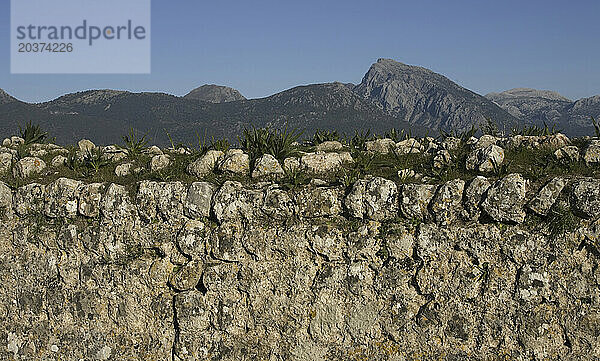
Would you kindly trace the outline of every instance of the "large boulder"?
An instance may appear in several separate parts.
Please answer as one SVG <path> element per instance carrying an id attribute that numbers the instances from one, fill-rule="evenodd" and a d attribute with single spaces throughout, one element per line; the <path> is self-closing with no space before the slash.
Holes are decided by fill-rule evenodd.
<path id="1" fill-rule="evenodd" d="M 191 175 L 200 178 L 205 176 L 213 172 L 217 163 L 224 155 L 223 151 L 213 150 L 208 150 L 205 154 L 195 161 L 189 164 L 187 168 L 187 172 Z"/>
<path id="2" fill-rule="evenodd" d="M 16 178 L 27 178 L 40 173 L 46 168 L 46 164 L 43 160 L 36 157 L 26 157 L 16 162 L 13 167 L 13 176 Z"/>
<path id="3" fill-rule="evenodd" d="M 351 215 L 358 218 L 367 218 L 379 221 L 393 219 L 398 216 L 398 191 L 395 183 L 380 177 L 376 177 L 368 180 L 360 180 L 355 183 L 350 193 L 345 200 L 345 204 Z"/>
<path id="4" fill-rule="evenodd" d="M 488 189 L 486 197 L 482 204 L 483 210 L 494 220 L 499 222 L 516 223 L 522 223 L 526 217 L 523 208 L 525 201 L 526 183 L 522 176 L 518 174 L 510 174 L 499 180 Z"/>
<path id="5" fill-rule="evenodd" d="M 542 187 L 535 197 L 530 200 L 528 204 L 528 208 L 540 215 L 545 216 L 556 201 L 565 186 L 568 182 L 563 178 L 557 177 L 548 182 L 545 186 Z"/>
<path id="6" fill-rule="evenodd" d="M 400 209 L 403 216 L 409 219 L 420 220 L 424 220 L 429 218 L 428 206 L 435 194 L 437 187 L 436 185 L 416 184 L 404 184 L 400 196 Z"/>
<path id="7" fill-rule="evenodd" d="M 573 209 L 577 215 L 587 219 L 597 219 L 600 215 L 600 180 L 589 178 L 576 181 L 573 186 L 571 196 L 571 204 Z"/>
<path id="8" fill-rule="evenodd" d="M 439 187 L 431 202 L 430 207 L 431 211 L 436 222 L 442 225 L 448 225 L 452 223 L 461 212 L 462 198 L 465 185 L 464 181 L 460 179 L 456 179 L 447 182 Z"/>

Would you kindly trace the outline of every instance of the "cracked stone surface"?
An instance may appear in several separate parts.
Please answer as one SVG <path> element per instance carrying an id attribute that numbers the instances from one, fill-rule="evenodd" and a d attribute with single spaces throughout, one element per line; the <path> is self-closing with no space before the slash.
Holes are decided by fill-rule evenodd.
<path id="1" fill-rule="evenodd" d="M 0 281 L 0 359 L 15 360 L 338 360 L 595 360 L 600 358 L 600 221 L 595 220 L 600 185 L 596 179 L 580 179 L 563 189 L 572 208 L 585 217 L 572 231 L 551 235 L 518 221 L 525 204 L 547 205 L 556 195 L 557 183 L 530 196 L 544 199 L 530 204 L 522 176 L 514 174 L 492 183 L 482 177 L 467 183 L 454 179 L 439 186 L 410 184 L 399 186 L 381 177 L 360 180 L 346 190 L 340 187 L 306 185 L 290 191 L 268 182 L 250 186 L 231 180 L 219 186 L 204 182 L 193 183 L 144 181 L 133 190 L 117 184 L 92 183 L 61 179 L 46 185 L 32 183 L 13 189 L 0 182 Z M 482 223 L 462 214 L 478 214 L 483 209 L 491 218 Z"/>

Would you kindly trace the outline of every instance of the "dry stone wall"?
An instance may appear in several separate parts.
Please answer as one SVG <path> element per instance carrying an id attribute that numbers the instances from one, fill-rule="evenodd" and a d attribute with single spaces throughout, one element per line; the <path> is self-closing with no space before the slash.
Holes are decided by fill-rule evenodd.
<path id="1" fill-rule="evenodd" d="M 498 179 L 479 176 L 471 180 L 453 179 L 440 184 L 400 183 L 380 177 L 366 176 L 347 188 L 319 181 L 291 188 L 272 181 L 247 184 L 228 179 L 224 184 L 141 181 L 132 189 L 115 183 L 91 183 L 62 177 L 46 185 L 35 183 L 12 187 L 0 182 L 0 279 L 0 359 L 29 360 L 435 360 L 592 360 L 600 358 L 600 244 L 600 179 L 581 177 L 557 177 L 538 187 L 519 174 L 509 174 Z M 568 209 L 576 221 L 573 227 L 560 228 L 564 221 L 551 216 L 554 209 Z M 260 169 L 277 169 L 271 159 L 265 159 Z M 236 170 L 237 160 L 228 165 Z"/>

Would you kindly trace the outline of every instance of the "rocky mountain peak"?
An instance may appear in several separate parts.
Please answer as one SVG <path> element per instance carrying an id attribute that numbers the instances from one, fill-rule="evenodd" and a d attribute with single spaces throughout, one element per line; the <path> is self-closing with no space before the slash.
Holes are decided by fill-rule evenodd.
<path id="1" fill-rule="evenodd" d="M 223 103 L 235 101 L 246 100 L 246 98 L 237 90 L 229 87 L 212 84 L 208 85 L 209 84 L 196 88 L 183 97 L 189 99 L 200 100 L 212 103 Z"/>
<path id="2" fill-rule="evenodd" d="M 511 115 L 487 99 L 456 84 L 449 79 L 426 68 L 404 64 L 390 59 L 380 59 L 372 65 L 360 83 L 353 90 L 362 97 L 370 100 L 379 107 L 393 116 L 414 124 L 422 125 L 435 130 L 453 130 L 460 131 L 469 129 L 473 125 L 478 125 L 485 122 L 487 118 L 491 118 L 500 125 L 508 125 L 516 121 Z"/>

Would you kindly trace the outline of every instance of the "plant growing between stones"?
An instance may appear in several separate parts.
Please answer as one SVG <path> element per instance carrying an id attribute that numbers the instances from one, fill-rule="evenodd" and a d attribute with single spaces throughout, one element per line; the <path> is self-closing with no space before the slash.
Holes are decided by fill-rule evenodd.
<path id="1" fill-rule="evenodd" d="M 296 129 L 288 130 L 287 127 L 280 131 L 276 129 L 262 128 L 253 128 L 251 129 L 244 129 L 241 137 L 238 138 L 240 145 L 248 154 L 250 158 L 251 164 L 262 155 L 269 154 L 273 155 L 277 160 L 282 161 L 286 158 L 295 154 L 296 150 L 293 144 L 300 138 L 302 132 Z"/>
<path id="2" fill-rule="evenodd" d="M 313 145 L 317 145 L 323 143 L 327 141 L 340 141 L 341 138 L 339 134 L 336 130 L 331 131 L 329 130 L 316 130 L 311 141 L 312 146 Z"/>
<path id="3" fill-rule="evenodd" d="M 43 131 L 39 125 L 35 125 L 30 121 L 28 121 L 23 129 L 19 124 L 19 129 L 20 137 L 24 139 L 24 145 L 28 145 L 36 143 L 41 143 L 47 138 L 48 134 L 47 132 Z"/>
<path id="4" fill-rule="evenodd" d="M 558 134 L 563 130 L 557 128 L 555 123 L 550 129 L 546 122 L 543 122 L 544 126 L 542 127 L 534 125 L 524 127 L 520 129 L 514 128 L 510 131 L 513 136 L 517 135 L 526 136 L 548 136 Z"/>
<path id="5" fill-rule="evenodd" d="M 147 134 L 142 135 L 144 136 L 139 137 L 136 133 L 133 127 L 132 127 L 127 135 L 123 136 L 122 138 L 125 143 L 125 148 L 129 153 L 129 155 L 133 157 L 139 155 L 146 147 L 148 143 Z"/>

